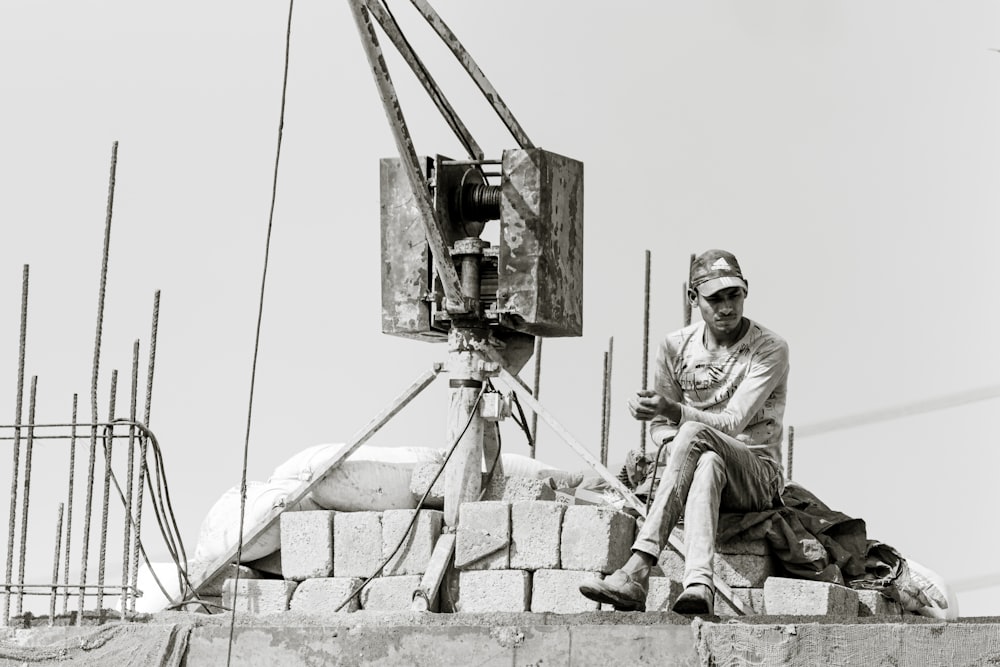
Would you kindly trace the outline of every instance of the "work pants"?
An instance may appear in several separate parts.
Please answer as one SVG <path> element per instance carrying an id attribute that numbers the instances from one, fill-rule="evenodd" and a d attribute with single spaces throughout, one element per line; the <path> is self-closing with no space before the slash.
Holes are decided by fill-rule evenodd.
<path id="1" fill-rule="evenodd" d="M 685 571 L 683 585 L 706 584 L 714 590 L 713 576 L 713 561 L 719 512 L 750 512 L 768 509 L 779 495 L 783 484 L 781 465 L 766 455 L 759 455 L 740 441 L 703 424 L 688 422 L 682 424 L 675 438 L 668 446 L 669 458 L 650 510 L 632 548 L 658 559 L 671 532 L 684 512 Z"/>

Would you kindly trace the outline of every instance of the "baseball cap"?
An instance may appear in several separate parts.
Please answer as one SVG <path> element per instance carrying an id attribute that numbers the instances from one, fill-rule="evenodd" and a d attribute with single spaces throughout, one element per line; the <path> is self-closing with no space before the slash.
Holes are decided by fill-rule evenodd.
<path id="1" fill-rule="evenodd" d="M 690 271 L 689 286 L 693 289 L 697 289 L 702 296 L 709 296 L 723 289 L 737 286 L 748 290 L 748 285 L 743 275 L 738 262 L 734 255 L 724 250 L 714 249 L 704 252 L 695 258 Z"/>

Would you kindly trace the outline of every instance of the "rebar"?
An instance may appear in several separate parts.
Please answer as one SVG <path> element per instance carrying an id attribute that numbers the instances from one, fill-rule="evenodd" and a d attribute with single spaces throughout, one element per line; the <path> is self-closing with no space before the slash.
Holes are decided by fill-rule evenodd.
<path id="1" fill-rule="evenodd" d="M 607 355 L 606 382 L 605 399 L 607 416 L 604 423 L 603 446 L 603 465 L 607 466 L 607 460 L 609 448 L 611 415 L 611 386 L 613 359 L 614 338 L 610 336 Z"/>
<path id="2" fill-rule="evenodd" d="M 14 443 L 12 457 L 11 480 L 7 552 L 5 578 L 8 583 L 12 580 L 13 564 L 13 552 L 15 536 L 20 458 L 20 426 L 23 414 L 23 393 L 26 341 L 29 276 L 29 267 L 26 263 L 23 268 L 18 362 L 15 425 Z M 10 587 L 4 587 L 4 604 L 3 621 L 5 625 L 9 624 L 10 612 Z"/>
<path id="3" fill-rule="evenodd" d="M 600 446 L 600 458 L 601 464 L 606 466 L 606 446 L 606 438 L 608 415 L 608 402 L 607 398 L 608 392 L 608 366 L 609 360 L 607 350 L 603 355 L 602 378 L 602 398 L 601 417 L 600 436 L 599 440 Z"/>
<path id="4" fill-rule="evenodd" d="M 130 561 L 129 554 L 132 510 L 134 465 L 133 461 L 135 449 L 135 427 L 130 424 L 128 438 L 126 483 L 124 533 L 123 539 L 122 574 L 121 584 L 123 588 L 120 608 L 123 616 L 128 609 L 129 598 L 126 589 L 129 579 L 129 567 Z M 133 345 L 132 371 L 130 393 L 130 421 L 135 422 L 137 410 L 139 350 L 139 341 L 137 338 Z"/>
<path id="5" fill-rule="evenodd" d="M 33 436 L 35 416 L 37 381 L 37 376 L 32 376 L 29 397 L 29 421 L 26 440 L 24 467 L 24 475 L 19 552 L 18 582 L 23 584 L 26 559 L 27 536 L 29 508 L 33 445 Z M 20 589 L 17 596 L 16 612 L 18 616 L 23 612 L 23 594 Z"/>
<path id="6" fill-rule="evenodd" d="M 53 557 L 52 580 L 52 588 L 50 597 L 49 614 L 49 626 L 54 624 L 55 613 L 60 560 L 61 554 L 61 543 L 64 509 L 64 504 L 60 502 L 58 506 L 57 525 L 55 535 L 55 545 Z"/>
<path id="7" fill-rule="evenodd" d="M 646 249 L 645 254 L 644 295 L 643 318 L 642 360 L 641 375 L 641 388 L 646 391 L 648 383 L 649 335 L 650 306 L 651 251 Z M 639 421 L 640 433 L 640 453 L 645 454 L 646 448 L 647 426 L 645 422 Z"/>
<path id="8" fill-rule="evenodd" d="M 540 386 L 543 338 L 536 335 L 534 343 L 534 374 L 532 390 L 535 397 L 538 398 L 540 391 Z M 530 458 L 536 458 L 538 415 L 533 410 L 532 414 L 531 433 Z"/>
<path id="9" fill-rule="evenodd" d="M 93 488 L 93 477 L 96 454 L 98 411 L 97 389 L 99 374 L 104 308 L 105 302 L 110 245 L 110 240 L 116 173 L 118 142 L 114 141 L 112 147 L 112 151 L 110 171 L 101 269 L 91 382 L 91 424 L 90 453 L 83 544 L 81 574 L 81 587 L 86 584 Z M 81 589 L 79 608 L 78 623 L 83 624 L 84 597 Z"/>
<path id="10" fill-rule="evenodd" d="M 137 586 L 138 567 L 144 490 L 144 482 L 146 474 L 146 462 L 148 441 L 144 432 L 140 440 L 139 467 L 136 491 L 135 526 L 133 533 L 132 570 L 131 588 L 135 590 Z M 149 429 L 156 352 L 160 298 L 160 291 L 156 290 L 154 296 L 149 353 L 147 371 L 145 404 L 143 424 Z M 133 595 L 129 611 L 134 613 L 136 601 Z"/>
<path id="11" fill-rule="evenodd" d="M 77 433 L 78 399 L 78 394 L 74 393 L 72 404 L 72 420 L 70 440 L 70 448 L 67 499 L 66 508 L 66 522 L 64 568 L 64 583 L 68 585 L 70 576 L 70 566 L 74 486 L 75 474 L 75 457 Z M 69 588 L 63 588 L 62 613 L 67 614 L 68 608 Z"/>
<path id="12" fill-rule="evenodd" d="M 794 443 L 794 433 L 795 431 L 794 426 L 788 426 L 788 444 L 787 455 L 786 478 L 788 481 L 792 480 L 793 457 Z"/>
<path id="13" fill-rule="evenodd" d="M 99 614 L 103 612 L 103 603 L 107 544 L 109 513 L 110 488 L 112 471 L 113 437 L 103 437 L 103 446 L 105 461 L 105 466 L 103 486 L 101 529 L 99 547 L 98 574 L 98 588 L 96 609 Z M 116 403 L 118 371 L 113 369 L 111 379 L 108 420 L 113 423 Z M 113 425 L 109 425 L 105 432 L 106 436 L 113 433 Z"/>

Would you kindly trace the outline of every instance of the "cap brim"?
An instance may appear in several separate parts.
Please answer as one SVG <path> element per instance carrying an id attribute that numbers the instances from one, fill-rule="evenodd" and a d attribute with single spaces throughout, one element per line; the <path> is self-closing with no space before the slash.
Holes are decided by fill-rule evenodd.
<path id="1" fill-rule="evenodd" d="M 733 287 L 740 287 L 747 291 L 748 286 L 746 282 L 738 277 L 726 276 L 711 279 L 697 286 L 698 292 L 703 296 L 707 297 L 721 290 Z"/>

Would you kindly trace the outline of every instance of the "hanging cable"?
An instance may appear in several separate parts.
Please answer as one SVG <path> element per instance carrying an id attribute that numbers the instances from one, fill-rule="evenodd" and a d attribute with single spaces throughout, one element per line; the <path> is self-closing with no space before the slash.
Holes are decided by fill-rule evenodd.
<path id="1" fill-rule="evenodd" d="M 249 443 L 252 419 L 254 393 L 266 281 L 277 189 L 287 92 L 291 34 L 294 0 L 289 0 L 284 56 L 284 61 L 279 118 L 270 203 L 260 290 L 249 394 L 246 430 L 243 453 L 240 489 L 240 505 L 238 543 L 235 563 L 239 564 L 242 555 L 247 489 Z M 230 621 L 226 663 L 227 667 L 231 664 L 236 612 L 235 605 Z M 237 566 L 233 589 L 235 598 L 238 593 L 239 571 Z"/>

